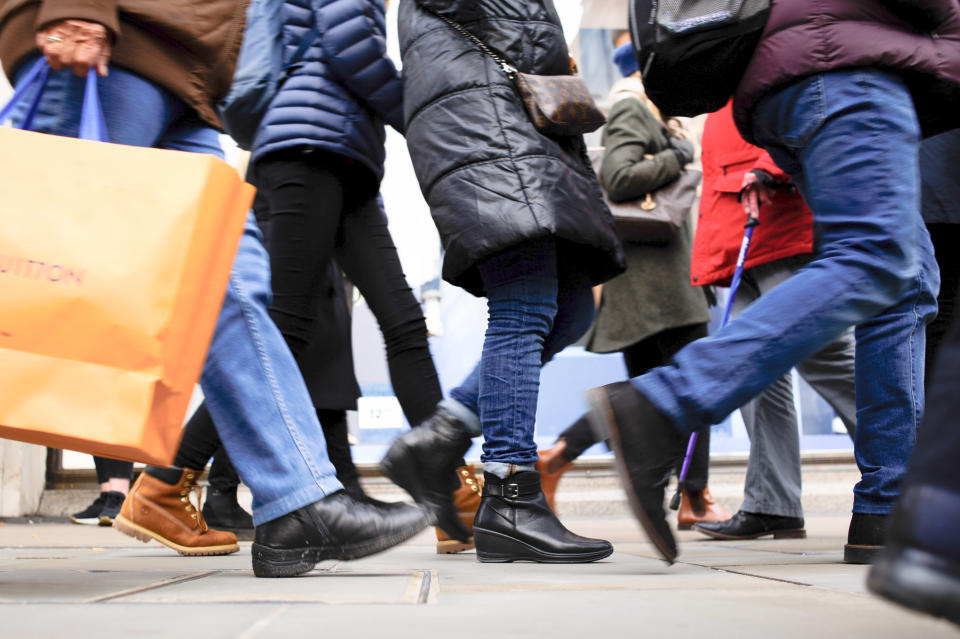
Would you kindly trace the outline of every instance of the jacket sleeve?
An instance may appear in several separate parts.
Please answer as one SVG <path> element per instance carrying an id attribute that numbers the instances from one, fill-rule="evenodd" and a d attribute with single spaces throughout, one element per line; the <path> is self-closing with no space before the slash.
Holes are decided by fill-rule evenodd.
<path id="1" fill-rule="evenodd" d="M 105 26 L 115 38 L 120 34 L 120 28 L 117 7 L 117 0 L 42 0 L 35 24 L 37 31 L 52 23 L 72 19 L 83 20 L 91 22 L 96 22 Z"/>
<path id="2" fill-rule="evenodd" d="M 751 170 L 760 170 L 764 171 L 770 175 L 775 179 L 782 182 L 786 182 L 790 181 L 790 176 L 779 167 L 772 159 L 768 152 L 763 151 L 756 161 Z"/>
<path id="3" fill-rule="evenodd" d="M 638 198 L 677 178 L 682 168 L 673 150 L 668 149 L 652 154 L 650 148 L 652 136 L 650 128 L 656 122 L 639 100 L 626 98 L 615 103 L 610 112 L 604 135 L 605 151 L 602 165 L 601 178 L 603 187 L 612 201 L 620 202 Z"/>
<path id="4" fill-rule="evenodd" d="M 338 81 L 386 122 L 402 133 L 404 132 L 403 109 L 403 82 L 400 74 L 386 52 L 386 40 L 382 31 L 378 28 L 373 14 L 375 10 L 370 0 L 336 0 L 325 3 L 317 12 L 320 44 L 329 69 Z"/>

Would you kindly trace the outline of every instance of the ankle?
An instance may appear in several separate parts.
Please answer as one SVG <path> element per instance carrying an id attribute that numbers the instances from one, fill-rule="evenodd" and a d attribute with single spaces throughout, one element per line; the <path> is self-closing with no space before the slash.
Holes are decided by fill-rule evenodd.
<path id="1" fill-rule="evenodd" d="M 518 474 L 529 472 L 536 472 L 535 464 L 531 463 L 527 464 L 516 464 L 500 462 L 484 462 L 483 467 L 484 473 L 491 475 L 500 480 L 504 480 Z"/>
<path id="2" fill-rule="evenodd" d="M 165 468 L 147 465 L 144 470 L 150 476 L 172 486 L 177 485 L 181 480 L 184 469 L 174 466 Z"/>

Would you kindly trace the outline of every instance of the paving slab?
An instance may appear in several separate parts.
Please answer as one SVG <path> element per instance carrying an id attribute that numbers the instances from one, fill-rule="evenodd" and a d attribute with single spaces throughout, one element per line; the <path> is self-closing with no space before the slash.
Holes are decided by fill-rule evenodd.
<path id="1" fill-rule="evenodd" d="M 863 586 L 867 567 L 841 564 L 848 515 L 836 515 L 808 520 L 808 539 L 713 542 L 694 532 L 679 533 L 681 560 L 671 567 L 662 562 L 630 517 L 591 517 L 566 520 L 578 533 L 611 539 L 617 550 L 608 560 L 587 565 L 479 564 L 473 552 L 437 556 L 432 531 L 426 531 L 399 548 L 355 562 L 325 562 L 301 578 L 268 580 L 252 577 L 249 543 L 242 543 L 240 553 L 219 557 L 181 557 L 157 543 L 143 544 L 108 528 L 20 520 L 0 526 L 0 637 L 39 639 L 50 637 L 99 637 L 108 631 L 143 637 L 261 638 L 299 636 L 415 638 L 491 632 L 498 637 L 673 637 L 682 636 L 729 637 L 960 637 L 958 627 L 892 606 L 868 594 Z"/>

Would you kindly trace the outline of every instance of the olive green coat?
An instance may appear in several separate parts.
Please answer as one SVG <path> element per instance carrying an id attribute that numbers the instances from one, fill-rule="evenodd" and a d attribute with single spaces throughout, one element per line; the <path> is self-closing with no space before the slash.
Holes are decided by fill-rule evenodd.
<path id="1" fill-rule="evenodd" d="M 707 322 L 710 318 L 704 290 L 690 286 L 690 264 L 691 242 L 689 229 L 685 228 L 672 243 L 662 246 L 624 243 L 628 271 L 604 284 L 601 302 L 586 347 L 593 352 L 616 352 L 669 328 Z M 622 201 L 639 197 L 677 178 L 682 170 L 675 153 L 670 149 L 667 131 L 658 119 L 636 95 L 615 88 L 616 95 L 602 139 L 606 150 L 601 172 L 603 186 L 613 201 Z"/>

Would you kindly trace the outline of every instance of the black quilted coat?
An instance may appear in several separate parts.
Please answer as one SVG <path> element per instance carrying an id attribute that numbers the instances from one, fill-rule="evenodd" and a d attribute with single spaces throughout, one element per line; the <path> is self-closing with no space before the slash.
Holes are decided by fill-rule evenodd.
<path id="1" fill-rule="evenodd" d="M 548 75 L 569 73 L 568 50 L 552 0 L 401 0 L 399 24 L 404 80 L 404 98 L 407 141 L 419 182 L 445 247 L 443 277 L 477 296 L 485 293 L 475 265 L 493 254 L 533 239 L 552 235 L 560 240 L 561 254 L 600 283 L 623 271 L 623 252 L 580 136 L 553 139 L 540 134 L 531 124 L 513 84 L 490 57 L 430 12 L 439 13 L 459 22 L 523 72 Z"/>

